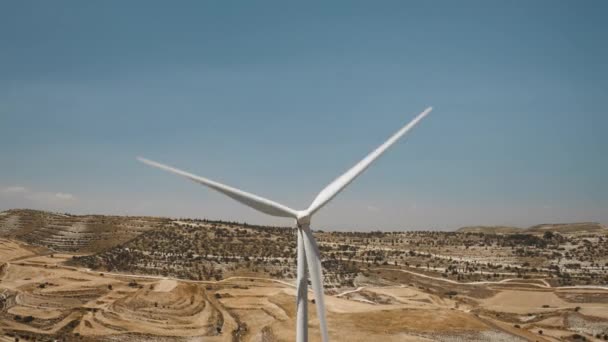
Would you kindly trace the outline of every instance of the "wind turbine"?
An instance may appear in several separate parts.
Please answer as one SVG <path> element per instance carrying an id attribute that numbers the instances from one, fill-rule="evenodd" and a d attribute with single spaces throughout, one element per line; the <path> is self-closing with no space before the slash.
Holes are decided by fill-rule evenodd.
<path id="1" fill-rule="evenodd" d="M 295 210 L 273 201 L 206 178 L 140 157 L 136 158 L 141 162 L 179 175 L 206 186 L 252 208 L 269 215 L 295 219 L 297 230 L 297 316 L 296 342 L 308 342 L 307 281 L 307 271 L 310 275 L 315 298 L 322 339 L 323 342 L 329 341 L 326 320 L 320 254 L 319 249 L 310 229 L 311 217 L 364 171 L 380 156 L 431 111 L 433 107 L 429 107 L 416 117 L 363 159 L 324 188 L 316 197 L 308 208 L 304 210 Z"/>

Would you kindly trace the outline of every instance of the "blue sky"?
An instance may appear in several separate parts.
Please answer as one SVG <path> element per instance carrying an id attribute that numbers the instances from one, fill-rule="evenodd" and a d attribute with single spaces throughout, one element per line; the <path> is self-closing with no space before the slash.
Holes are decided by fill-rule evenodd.
<path id="1" fill-rule="evenodd" d="M 472 224 L 504 224 L 525 226 L 543 222 L 596 221 L 608 223 L 608 142 L 608 43 L 608 4 L 604 1 L 550 1 L 306 2 L 265 1 L 257 2 L 210 1 L 152 2 L 13 1 L 0 4 L 0 208 L 29 207 L 78 213 L 102 213 L 202 217 L 287 225 L 292 222 L 267 217 L 197 185 L 135 162 L 135 156 L 145 156 L 261 195 L 298 209 L 307 207 L 321 188 L 356 162 L 424 108 L 433 105 L 436 110 L 318 215 L 312 225 L 324 229 L 449 229 Z"/>

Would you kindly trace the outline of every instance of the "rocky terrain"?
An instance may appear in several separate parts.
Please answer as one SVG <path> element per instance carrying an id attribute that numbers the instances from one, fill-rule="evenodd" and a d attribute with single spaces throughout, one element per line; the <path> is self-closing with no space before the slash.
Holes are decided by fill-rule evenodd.
<path id="1" fill-rule="evenodd" d="M 0 216 L 0 236 L 12 238 L 35 245 L 47 247 L 56 251 L 77 252 L 96 252 L 128 241 L 146 231 L 157 228 L 168 222 L 168 219 L 145 217 L 125 217 L 94 215 L 82 216 L 47 212 L 25 209 L 27 210 L 11 210 L 3 212 Z"/>
<path id="2" fill-rule="evenodd" d="M 608 283 L 608 229 L 589 230 L 589 224 L 580 224 L 581 230 L 573 230 L 572 226 L 557 225 L 555 230 L 535 228 L 525 233 L 417 232 L 380 232 L 356 233 L 315 231 L 322 254 L 326 288 L 333 290 L 357 286 L 356 278 L 371 269 L 379 267 L 412 268 L 424 273 L 464 282 L 513 278 L 528 279 L 532 277 L 544 277 L 553 285 L 595 285 Z M 100 253 L 74 258 L 74 264 L 100 270 L 171 276 L 193 280 L 220 279 L 225 276 L 246 274 L 292 280 L 295 276 L 295 243 L 294 228 L 250 226 L 245 224 L 196 220 L 180 221 L 174 220 Z"/>
<path id="3" fill-rule="evenodd" d="M 601 233 L 605 231 L 607 227 L 595 222 L 581 222 L 579 223 L 544 224 L 535 225 L 527 228 L 523 228 L 507 226 L 473 226 L 463 227 L 457 230 L 457 232 L 468 233 L 488 233 L 486 234 L 494 233 L 499 234 L 522 233 L 538 233 L 542 234 L 547 231 L 558 233 L 571 233 L 575 234 L 594 233 Z"/>
<path id="4" fill-rule="evenodd" d="M 252 226 L 242 223 L 145 217 L 79 216 L 27 210 L 11 210 L 0 214 L 0 341 L 32 340 L 103 341 L 290 341 L 294 339 L 295 315 L 295 236 L 292 228 Z M 452 232 L 380 232 L 356 233 L 315 231 L 322 253 L 331 340 L 374 341 L 557 341 L 608 340 L 608 232 L 598 224 L 583 223 L 563 225 L 548 224 L 512 231 L 485 230 Z M 310 323 L 311 340 L 318 341 L 318 327 L 313 304 Z"/>

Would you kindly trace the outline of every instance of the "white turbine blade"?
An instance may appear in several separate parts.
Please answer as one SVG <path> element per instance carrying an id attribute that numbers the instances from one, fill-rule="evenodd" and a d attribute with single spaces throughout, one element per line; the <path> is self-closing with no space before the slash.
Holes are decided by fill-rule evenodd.
<path id="1" fill-rule="evenodd" d="M 324 297 L 323 283 L 322 268 L 319 249 L 309 227 L 306 227 L 299 230 L 303 237 L 305 253 L 312 286 L 314 293 L 317 311 L 317 316 L 319 320 L 321 334 L 323 342 L 329 342 L 327 327 L 325 312 Z"/>
<path id="2" fill-rule="evenodd" d="M 421 113 L 409 123 L 403 127 L 386 141 L 349 170 L 340 176 L 322 190 L 314 200 L 308 209 L 308 213 L 312 214 L 317 211 L 332 199 L 358 176 L 364 171 L 380 156 L 431 111 L 433 107 L 429 107 Z"/>
<path id="3" fill-rule="evenodd" d="M 308 281 L 306 259 L 303 234 L 302 234 L 301 229 L 297 229 L 297 303 L 296 307 L 297 311 L 296 317 L 297 321 L 296 326 L 296 342 L 308 342 Z"/>
<path id="4" fill-rule="evenodd" d="M 154 167 L 185 177 L 195 182 L 199 183 L 226 195 L 237 201 L 261 212 L 274 216 L 297 218 L 297 212 L 289 207 L 247 192 L 201 177 L 195 175 L 175 168 L 140 157 L 136 158 L 141 162 Z"/>

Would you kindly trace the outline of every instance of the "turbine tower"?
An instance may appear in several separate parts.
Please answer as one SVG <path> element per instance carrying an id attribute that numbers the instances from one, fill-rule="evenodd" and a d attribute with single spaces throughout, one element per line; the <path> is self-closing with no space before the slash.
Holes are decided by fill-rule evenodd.
<path id="1" fill-rule="evenodd" d="M 380 156 L 431 111 L 433 107 L 429 107 L 416 117 L 363 159 L 324 188 L 316 197 L 308 208 L 304 210 L 295 210 L 281 204 L 259 196 L 160 163 L 139 157 L 137 159 L 144 163 L 184 177 L 213 189 L 247 206 L 269 215 L 295 219 L 297 230 L 297 316 L 296 342 L 308 342 L 308 326 L 307 293 L 308 287 L 307 272 L 310 276 L 316 304 L 322 341 L 325 342 L 329 341 L 326 321 L 321 263 L 319 248 L 314 238 L 310 227 L 311 217 L 364 171 Z"/>

